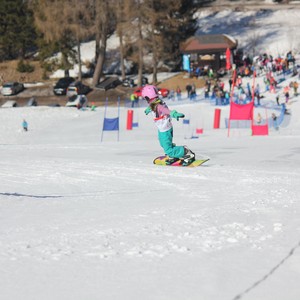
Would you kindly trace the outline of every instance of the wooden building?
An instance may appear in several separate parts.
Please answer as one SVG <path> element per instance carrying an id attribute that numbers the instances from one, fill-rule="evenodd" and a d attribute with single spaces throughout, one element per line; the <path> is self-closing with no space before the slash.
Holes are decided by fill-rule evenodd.
<path id="1" fill-rule="evenodd" d="M 232 37 L 225 34 L 219 34 L 211 35 L 207 35 L 195 36 L 191 37 L 185 41 L 180 45 L 180 50 L 183 56 L 183 69 L 189 72 L 193 70 L 198 67 L 203 68 L 212 68 L 215 72 L 222 68 L 226 68 L 226 50 L 229 49 L 231 53 L 231 63 L 233 60 L 233 52 L 237 47 L 238 43 L 237 40 Z"/>

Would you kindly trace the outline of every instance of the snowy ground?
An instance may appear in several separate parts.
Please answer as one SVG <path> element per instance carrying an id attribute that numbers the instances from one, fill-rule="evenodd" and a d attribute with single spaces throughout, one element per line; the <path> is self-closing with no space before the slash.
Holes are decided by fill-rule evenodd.
<path id="1" fill-rule="evenodd" d="M 150 117 L 143 115 L 143 108 L 134 110 L 134 121 L 140 125 L 131 131 L 125 129 L 127 108 L 120 108 L 120 142 L 116 141 L 116 132 L 104 132 L 102 144 L 100 140 L 104 109 L 80 111 L 76 109 L 43 107 L 0 109 L 0 181 L 0 257 L 1 275 L 0 288 L 1 298 L 7 300 L 80 300 L 84 299 L 163 300 L 202 300 L 246 299 L 265 300 L 299 300 L 300 262 L 300 205 L 299 200 L 300 184 L 300 120 L 300 99 L 294 97 L 291 105 L 292 117 L 288 127 L 276 131 L 271 127 L 269 136 L 250 136 L 249 129 L 233 129 L 229 138 L 222 118 L 228 117 L 228 107 L 221 107 L 221 129 L 213 129 L 213 117 L 215 106 L 205 102 L 169 105 L 186 114 L 191 121 L 190 127 L 174 120 L 176 144 L 186 144 L 200 156 L 210 156 L 210 161 L 200 168 L 177 168 L 154 166 L 151 159 L 162 153 L 156 137 L 156 131 Z M 197 139 L 187 139 L 196 127 L 204 127 L 204 134 Z M 24 117 L 29 122 L 29 132 L 23 132 L 20 127 Z M 107 117 L 116 117 L 117 108 L 108 108 Z"/>

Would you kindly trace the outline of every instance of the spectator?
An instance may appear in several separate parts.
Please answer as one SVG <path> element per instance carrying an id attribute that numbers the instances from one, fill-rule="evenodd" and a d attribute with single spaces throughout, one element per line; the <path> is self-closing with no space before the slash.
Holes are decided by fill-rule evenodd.
<path id="1" fill-rule="evenodd" d="M 298 87 L 299 86 L 297 82 L 298 81 L 295 81 L 293 82 L 294 96 L 298 96 L 298 91 L 297 93 Z"/>
<path id="2" fill-rule="evenodd" d="M 274 125 L 275 130 L 278 130 L 279 129 L 277 119 L 277 117 L 275 113 L 272 113 L 273 127 Z"/>
<path id="3" fill-rule="evenodd" d="M 260 124 L 262 121 L 262 117 L 260 113 L 257 114 L 257 119 L 256 120 L 257 124 Z"/>
<path id="4" fill-rule="evenodd" d="M 205 99 L 209 98 L 209 89 L 207 83 L 204 88 L 205 94 Z"/>
<path id="5" fill-rule="evenodd" d="M 259 84 L 257 84 L 254 91 L 254 95 L 257 101 L 257 106 L 260 106 L 260 97 L 261 99 L 260 92 L 260 88 Z"/>
<path id="6" fill-rule="evenodd" d="M 225 99 L 225 103 L 224 104 L 226 105 L 230 103 L 230 93 L 227 91 L 226 90 L 224 95 Z"/>
<path id="7" fill-rule="evenodd" d="M 284 90 L 283 91 L 285 98 L 287 104 L 289 100 L 289 86 L 285 86 Z"/>
<path id="8" fill-rule="evenodd" d="M 241 75 L 239 75 L 236 82 L 237 87 L 240 88 L 242 85 L 242 79 Z"/>
<path id="9" fill-rule="evenodd" d="M 206 82 L 207 88 L 208 88 L 208 92 L 210 92 L 211 88 L 211 80 L 208 79 Z"/>
<path id="10" fill-rule="evenodd" d="M 208 75 L 209 78 L 213 78 L 214 76 L 214 72 L 212 68 L 209 68 Z"/>
<path id="11" fill-rule="evenodd" d="M 190 98 L 190 94 L 191 94 L 192 87 L 190 83 L 189 83 L 186 85 L 187 97 Z"/>
<path id="12" fill-rule="evenodd" d="M 171 90 L 170 91 L 168 97 L 168 99 L 174 101 L 175 99 L 175 93 L 173 89 Z"/>
<path id="13" fill-rule="evenodd" d="M 190 100 L 195 100 L 196 96 L 196 87 L 194 83 L 193 82 L 192 87 L 190 94 Z"/>
<path id="14" fill-rule="evenodd" d="M 201 74 L 201 70 L 199 66 L 198 66 L 195 71 L 195 75 L 197 79 L 199 77 L 203 74 Z"/>
<path id="15" fill-rule="evenodd" d="M 136 102 L 137 102 L 137 97 L 133 92 L 130 97 L 131 103 L 131 104 L 132 109 L 134 107 Z"/>
<path id="16" fill-rule="evenodd" d="M 231 91 L 233 81 L 230 77 L 229 82 L 229 91 Z"/>
<path id="17" fill-rule="evenodd" d="M 276 99 L 277 105 L 280 106 L 279 99 L 279 94 L 277 94 Z"/>
<path id="18" fill-rule="evenodd" d="M 177 100 L 181 100 L 181 90 L 179 86 L 177 86 L 176 90 Z"/>

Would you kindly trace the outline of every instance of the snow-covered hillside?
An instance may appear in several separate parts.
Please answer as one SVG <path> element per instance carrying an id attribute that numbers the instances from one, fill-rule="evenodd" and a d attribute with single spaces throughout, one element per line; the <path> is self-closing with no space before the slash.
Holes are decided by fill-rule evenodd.
<path id="1" fill-rule="evenodd" d="M 274 10 L 268 9 L 256 10 L 234 11 L 230 8 L 217 13 L 213 10 L 202 10 L 197 14 L 199 27 L 197 34 L 227 34 L 236 38 L 239 43 L 239 47 L 245 49 L 251 56 L 266 53 L 272 54 L 273 56 L 284 55 L 289 51 L 299 52 L 300 46 L 299 42 L 300 34 L 298 29 L 299 25 L 300 11 L 300 6 L 299 9 L 282 9 Z"/>
<path id="2" fill-rule="evenodd" d="M 287 52 L 291 50 L 295 53 L 299 53 L 300 45 L 298 41 L 300 38 L 300 34 L 298 29 L 300 16 L 300 4 L 298 9 L 280 9 L 276 10 L 267 9 L 255 10 L 245 9 L 245 11 L 236 11 L 233 9 L 228 9 L 218 12 L 211 8 L 201 9 L 196 15 L 198 22 L 198 29 L 196 34 L 227 34 L 232 36 L 238 40 L 239 48 L 244 49 L 251 57 L 260 54 L 267 53 L 276 56 L 280 55 L 284 56 Z M 81 49 L 82 61 L 86 62 L 94 60 L 95 50 L 95 41 L 82 44 Z M 107 51 L 115 51 L 119 46 L 119 37 L 115 34 L 108 40 Z M 52 76 L 54 78 L 65 76 L 63 70 L 57 70 Z M 72 76 L 78 76 L 78 68 L 76 65 L 74 70 L 70 70 Z M 85 68 L 83 71 L 86 72 Z"/>

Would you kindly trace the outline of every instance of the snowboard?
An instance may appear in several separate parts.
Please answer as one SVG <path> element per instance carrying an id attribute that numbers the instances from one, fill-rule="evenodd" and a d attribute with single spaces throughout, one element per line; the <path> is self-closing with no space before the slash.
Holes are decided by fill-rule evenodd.
<path id="1" fill-rule="evenodd" d="M 196 167 L 201 165 L 208 161 L 210 159 L 197 159 L 189 165 L 188 166 L 184 166 L 181 164 L 179 163 L 181 162 L 180 160 L 170 165 L 167 165 L 166 162 L 167 156 L 160 156 L 156 158 L 153 161 L 154 164 L 164 166 L 168 166 L 185 167 Z"/>

